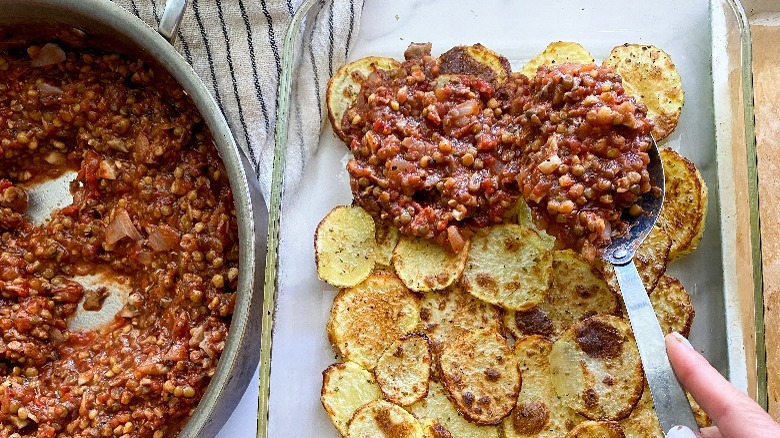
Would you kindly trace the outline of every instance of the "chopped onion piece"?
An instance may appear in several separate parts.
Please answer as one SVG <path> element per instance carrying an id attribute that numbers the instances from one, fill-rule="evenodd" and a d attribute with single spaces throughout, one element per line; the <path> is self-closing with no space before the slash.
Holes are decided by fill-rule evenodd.
<path id="1" fill-rule="evenodd" d="M 152 264 L 154 257 L 153 258 L 153 253 L 147 250 L 142 250 L 144 251 L 139 251 L 138 256 L 138 262 L 145 266 L 149 266 Z"/>
<path id="2" fill-rule="evenodd" d="M 117 177 L 115 168 L 113 164 L 105 160 L 101 160 L 99 167 L 98 176 L 102 179 L 115 180 Z"/>
<path id="3" fill-rule="evenodd" d="M 37 85 L 37 87 L 41 95 L 45 97 L 46 96 L 60 95 L 64 92 L 61 88 L 42 82 Z"/>
<path id="4" fill-rule="evenodd" d="M 116 210 L 113 220 L 109 224 L 106 229 L 105 241 L 108 245 L 112 245 L 124 238 L 128 237 L 136 241 L 144 238 L 133 224 L 127 211 L 121 208 Z"/>
<path id="5" fill-rule="evenodd" d="M 454 252 L 459 252 L 463 249 L 465 245 L 465 241 L 459 231 L 457 227 L 453 225 L 451 225 L 447 228 L 448 240 Z"/>
<path id="6" fill-rule="evenodd" d="M 146 229 L 149 231 L 148 238 L 149 246 L 156 252 L 169 251 L 178 248 L 180 243 L 180 237 L 178 232 L 170 226 L 164 224 L 159 226 L 151 226 Z"/>
<path id="7" fill-rule="evenodd" d="M 60 165 L 64 164 L 66 160 L 66 156 L 60 152 L 55 151 L 51 151 L 43 158 L 46 162 L 52 165 Z"/>
<path id="8" fill-rule="evenodd" d="M 34 67 L 41 67 L 56 64 L 66 60 L 66 55 L 62 48 L 55 44 L 47 43 L 32 57 L 31 66 Z"/>

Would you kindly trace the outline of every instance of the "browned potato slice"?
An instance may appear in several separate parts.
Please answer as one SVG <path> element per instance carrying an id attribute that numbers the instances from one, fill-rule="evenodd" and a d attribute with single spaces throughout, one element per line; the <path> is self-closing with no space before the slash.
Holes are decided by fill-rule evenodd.
<path id="1" fill-rule="evenodd" d="M 403 408 L 383 400 L 375 400 L 364 405 L 355 412 L 349 424 L 347 437 L 352 438 L 424 438 L 422 427 L 417 419 Z"/>
<path id="2" fill-rule="evenodd" d="M 516 405 L 509 417 L 505 418 L 502 424 L 503 433 L 505 438 L 533 437 L 546 438 L 557 438 L 563 436 L 578 423 L 587 419 L 565 405 L 556 394 L 552 382 L 552 376 L 549 364 L 549 354 L 553 344 L 545 337 L 535 335 L 518 338 L 515 343 L 514 352 L 522 378 L 521 390 L 518 395 Z"/>
<path id="3" fill-rule="evenodd" d="M 425 438 L 453 438 L 453 436 L 447 428 L 443 425 L 437 421 L 433 419 L 425 419 L 420 422 L 423 428 L 423 434 Z"/>
<path id="4" fill-rule="evenodd" d="M 461 279 L 464 289 L 480 299 L 507 309 L 518 310 L 529 309 L 542 301 L 551 283 L 552 271 L 552 255 L 543 239 L 535 231 L 519 225 L 505 224 L 481 230 L 472 238 L 469 254 Z"/>
<path id="5" fill-rule="evenodd" d="M 665 233 L 659 232 L 654 228 L 637 250 L 634 260 L 637 270 L 648 293 L 650 293 L 656 286 L 658 282 L 665 272 L 668 264 L 670 251 L 672 244 L 671 238 Z M 620 289 L 612 265 L 606 263 L 600 260 L 595 263 L 602 272 L 606 281 L 613 290 L 619 293 Z"/>
<path id="6" fill-rule="evenodd" d="M 516 360 L 504 337 L 492 330 L 479 330 L 459 339 L 445 347 L 441 354 L 440 365 L 443 382 L 457 408 L 467 420 L 484 425 L 497 424 L 508 415 L 514 406 L 520 387 L 520 376 Z"/>
<path id="7" fill-rule="evenodd" d="M 660 426 L 654 406 L 649 387 L 646 382 L 645 384 L 642 396 L 629 417 L 620 421 L 620 424 L 627 438 L 664 438 L 665 435 Z M 699 427 L 707 427 L 712 425 L 711 419 L 707 415 L 689 394 L 685 392 L 693 410 L 696 421 Z"/>
<path id="8" fill-rule="evenodd" d="M 541 238 L 547 245 L 550 250 L 554 248 L 556 240 L 554 236 L 549 235 L 546 231 L 539 228 L 533 220 L 531 210 L 526 201 L 521 196 L 513 208 L 513 212 L 516 212 L 516 220 L 519 225 L 532 229 L 538 233 Z"/>
<path id="9" fill-rule="evenodd" d="M 439 57 L 441 74 L 469 75 L 476 76 L 488 82 L 494 83 L 500 83 L 506 80 L 511 71 L 510 64 L 506 58 L 480 44 L 468 46 L 458 46 L 451 49 L 444 53 Z"/>
<path id="10" fill-rule="evenodd" d="M 346 141 L 346 137 L 341 129 L 344 116 L 347 111 L 355 102 L 363 82 L 371 73 L 377 70 L 393 70 L 400 67 L 400 63 L 394 59 L 383 57 L 366 57 L 340 67 L 328 83 L 326 94 L 326 102 L 330 121 L 334 131 L 342 140 Z"/>
<path id="11" fill-rule="evenodd" d="M 422 295 L 420 313 L 421 327 L 431 341 L 434 352 L 438 355 L 444 346 L 454 342 L 471 332 L 482 329 L 491 329 L 501 334 L 502 330 L 500 310 L 494 306 L 477 299 L 472 295 L 466 292 L 458 285 L 454 285 L 440 292 L 429 292 Z"/>
<path id="12" fill-rule="evenodd" d="M 539 66 L 544 65 L 554 66 L 566 63 L 589 64 L 594 63 L 594 59 L 590 53 L 582 46 L 579 43 L 558 41 L 551 43 L 539 54 L 533 58 L 521 69 L 520 73 L 524 74 L 526 77 L 531 78 L 535 76 Z"/>
<path id="13" fill-rule="evenodd" d="M 664 334 L 676 332 L 688 337 L 695 314 L 694 309 L 689 296 L 685 289 L 679 280 L 673 277 L 664 275 L 650 296 L 650 300 Z"/>
<path id="14" fill-rule="evenodd" d="M 381 398 L 381 392 L 371 373 L 353 362 L 346 362 L 331 365 L 323 371 L 323 383 L 321 391 L 321 402 L 336 428 L 343 436 L 347 436 L 347 426 L 355 411 L 361 406 L 369 402 Z"/>
<path id="15" fill-rule="evenodd" d="M 694 414 L 695 420 L 700 428 L 708 427 L 712 426 L 712 420 L 709 416 L 701 407 L 692 396 L 690 393 L 686 391 L 686 395 L 691 406 L 692 410 Z"/>
<path id="16" fill-rule="evenodd" d="M 703 235 L 708 204 L 708 194 L 705 182 L 695 165 L 689 160 L 671 149 L 663 148 L 659 151 L 664 166 L 665 180 L 665 198 L 658 222 L 664 227 L 663 231 L 670 236 L 672 243 L 669 259 L 674 260 L 695 250 Z"/>
<path id="17" fill-rule="evenodd" d="M 542 239 L 547 245 L 550 250 L 554 248 L 556 240 L 554 236 L 547 234 L 545 230 L 540 229 L 533 220 L 531 210 L 526 201 L 521 196 L 513 206 L 502 215 L 503 222 L 509 224 L 517 224 L 531 229 L 537 232 Z"/>
<path id="18" fill-rule="evenodd" d="M 322 219 L 315 232 L 315 257 L 318 275 L 322 280 L 334 286 L 341 287 L 348 287 L 356 285 L 367 278 L 374 266 L 375 260 L 375 227 L 373 219 L 363 208 L 355 206 L 337 206 Z"/>
<path id="19" fill-rule="evenodd" d="M 394 227 L 381 224 L 377 224 L 375 236 L 376 238 L 376 264 L 381 267 L 386 268 L 390 268 L 392 265 L 392 260 L 393 252 L 400 238 L 400 233 L 398 229 Z"/>
<path id="20" fill-rule="evenodd" d="M 423 422 L 426 420 L 434 420 L 444 426 L 452 438 L 499 438 L 499 429 L 494 426 L 481 426 L 468 421 L 461 415 L 448 397 L 446 389 L 439 383 L 431 380 L 427 397 L 409 407 L 410 412 Z M 444 438 L 448 436 L 443 434 L 439 437 Z"/>
<path id="21" fill-rule="evenodd" d="M 469 251 L 469 243 L 458 253 L 453 253 L 431 240 L 416 237 L 402 236 L 393 252 L 393 264 L 398 275 L 407 287 L 415 291 L 424 292 L 444 289 L 456 281 L 463 271 Z"/>
<path id="22" fill-rule="evenodd" d="M 595 421 L 589 420 L 579 424 L 566 435 L 567 438 L 625 438 L 623 431 L 619 424 L 616 422 L 602 421 Z"/>
<path id="23" fill-rule="evenodd" d="M 533 220 L 532 213 L 530 207 L 524 198 L 520 197 L 517 202 L 514 208 L 516 211 L 517 215 L 516 219 L 518 224 L 535 230 L 538 230 L 537 226 Z"/>
<path id="24" fill-rule="evenodd" d="M 647 106 L 648 116 L 656 124 L 652 132 L 656 139 L 660 140 L 667 137 L 676 127 L 684 101 L 681 77 L 668 54 L 659 48 L 649 45 L 625 44 L 614 48 L 603 64 L 611 67 L 623 78 L 623 86 L 626 93 Z"/>
<path id="25" fill-rule="evenodd" d="M 594 420 L 609 421 L 619 420 L 627 417 L 641 396 L 644 383 L 644 376 L 637 346 L 628 323 L 619 317 L 604 315 L 597 315 L 582 321 L 568 329 L 553 345 L 550 355 L 550 365 L 553 376 L 553 383 L 557 394 L 567 406 Z"/>
<path id="26" fill-rule="evenodd" d="M 419 322 L 419 300 L 415 294 L 408 290 L 392 272 L 376 271 L 362 283 L 354 287 L 341 290 L 334 299 L 327 325 L 328 337 L 335 350 L 345 359 L 355 362 L 368 370 L 372 370 L 380 356 L 394 341 L 403 335 L 414 330 Z"/>
<path id="27" fill-rule="evenodd" d="M 654 289 L 658 282 L 665 272 L 669 261 L 669 254 L 672 242 L 668 236 L 655 234 L 651 232 L 645 240 L 639 247 L 635 255 L 634 260 L 638 271 L 648 293 Z"/>
<path id="28" fill-rule="evenodd" d="M 661 429 L 654 407 L 649 387 L 645 382 L 643 392 L 640 399 L 628 417 L 619 422 L 627 438 L 664 438 L 664 433 Z"/>
<path id="29" fill-rule="evenodd" d="M 609 287 L 599 272 L 592 268 L 588 262 L 572 250 L 553 251 L 553 283 L 544 300 L 530 310 L 505 312 L 504 324 L 516 338 L 534 334 L 542 335 L 554 340 L 571 325 L 594 314 L 615 314 L 619 309 L 619 301 L 617 296 Z"/>
<path id="30" fill-rule="evenodd" d="M 374 371 L 375 377 L 383 394 L 384 399 L 401 406 L 407 406 L 425 397 L 427 393 L 432 361 L 429 341 L 426 335 L 422 333 L 412 333 L 403 336 L 386 350 L 379 359 Z"/>

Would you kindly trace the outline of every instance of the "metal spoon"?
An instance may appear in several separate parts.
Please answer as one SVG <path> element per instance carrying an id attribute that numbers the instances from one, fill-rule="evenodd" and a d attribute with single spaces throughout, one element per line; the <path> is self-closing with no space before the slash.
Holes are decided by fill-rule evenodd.
<path id="1" fill-rule="evenodd" d="M 665 186 L 663 166 L 655 139 L 651 135 L 650 161 L 648 168 L 652 185 L 661 188 L 661 196 L 656 197 L 651 193 L 645 194 L 639 203 L 645 213 L 631 220 L 628 231 L 624 236 L 614 239 L 604 252 L 602 258 L 613 265 L 638 347 L 642 363 L 662 430 L 666 432 L 678 425 L 686 426 L 695 432 L 699 430 L 686 395 L 671 367 L 666 350 L 664 337 L 644 286 L 633 261 L 634 254 L 654 226 L 660 212 L 664 196 Z"/>

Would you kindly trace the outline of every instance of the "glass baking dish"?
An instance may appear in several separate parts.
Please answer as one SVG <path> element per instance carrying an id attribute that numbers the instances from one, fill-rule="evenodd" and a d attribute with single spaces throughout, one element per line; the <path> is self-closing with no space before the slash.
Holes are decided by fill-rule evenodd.
<path id="1" fill-rule="evenodd" d="M 460 1 L 457 5 L 445 0 L 383 2 L 365 1 L 359 29 L 354 31 L 348 61 L 371 55 L 401 58 L 409 42 L 432 42 L 434 55 L 457 45 L 481 43 L 507 57 L 515 71 L 552 41 L 576 41 L 585 46 L 600 63 L 614 46 L 627 42 L 653 44 L 669 52 L 682 76 L 686 102 L 678 127 L 664 143 L 695 162 L 709 186 L 709 209 L 704 237 L 697 251 L 669 266 L 668 272 L 681 280 L 692 297 L 697 314 L 690 337 L 693 344 L 734 384 L 761 400 L 761 385 L 757 380 L 766 365 L 756 360 L 756 334 L 764 330 L 754 317 L 761 291 L 755 163 L 749 36 L 741 6 L 731 0 L 713 0 L 709 3 L 668 0 L 645 2 L 563 0 L 544 4 L 528 0 L 511 2 Z M 337 359 L 327 340 L 325 326 L 336 289 L 317 279 L 312 238 L 317 224 L 333 206 L 352 202 L 345 166 L 349 152 L 331 130 L 324 107 L 320 109 L 321 129 L 319 138 L 304 138 L 302 112 L 314 93 L 324 94 L 324 80 L 314 88 L 309 48 L 312 40 L 322 36 L 312 26 L 315 16 L 329 7 L 329 1 L 307 1 L 296 15 L 286 38 L 280 91 L 270 221 L 262 341 L 258 437 L 334 437 L 338 436 L 319 401 L 323 370 Z"/>
<path id="2" fill-rule="evenodd" d="M 773 0 L 743 0 L 743 5 L 750 25 L 752 70 L 755 93 L 754 97 L 757 167 L 759 190 L 762 244 L 761 249 L 763 266 L 769 267 L 776 266 L 780 254 L 776 236 L 780 221 L 775 206 L 780 197 L 776 168 L 777 155 L 780 150 L 777 133 L 780 126 L 777 117 L 777 106 L 778 80 L 780 73 L 777 69 L 780 58 L 776 49 L 777 42 L 780 37 L 780 3 Z M 763 339 L 761 346 L 766 345 L 765 354 L 767 367 L 765 373 L 767 389 L 765 402 L 769 412 L 775 419 L 780 418 L 780 348 L 778 341 L 780 337 L 780 309 L 777 305 L 780 301 L 780 271 L 768 268 L 762 271 L 764 286 L 763 309 L 758 305 L 758 311 L 764 310 L 763 321 L 766 331 L 759 333 Z"/>

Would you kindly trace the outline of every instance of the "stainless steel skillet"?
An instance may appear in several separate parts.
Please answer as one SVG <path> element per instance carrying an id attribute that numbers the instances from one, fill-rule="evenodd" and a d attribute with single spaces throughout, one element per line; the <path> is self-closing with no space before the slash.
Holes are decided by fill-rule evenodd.
<path id="1" fill-rule="evenodd" d="M 170 0 L 164 13 L 160 31 L 165 37 L 125 10 L 107 0 L 0 0 L 0 28 L 22 27 L 29 29 L 44 25 L 61 24 L 72 26 L 85 32 L 98 48 L 121 52 L 147 60 L 165 68 L 180 84 L 193 100 L 208 126 L 226 168 L 233 193 L 239 229 L 240 250 L 238 290 L 234 314 L 226 343 L 216 372 L 205 394 L 193 415 L 179 435 L 183 437 L 202 437 L 215 436 L 238 403 L 256 368 L 259 358 L 260 310 L 262 306 L 262 289 L 267 233 L 267 210 L 250 164 L 236 145 L 226 120 L 201 80 L 169 42 L 175 34 L 186 2 L 182 0 Z"/>

